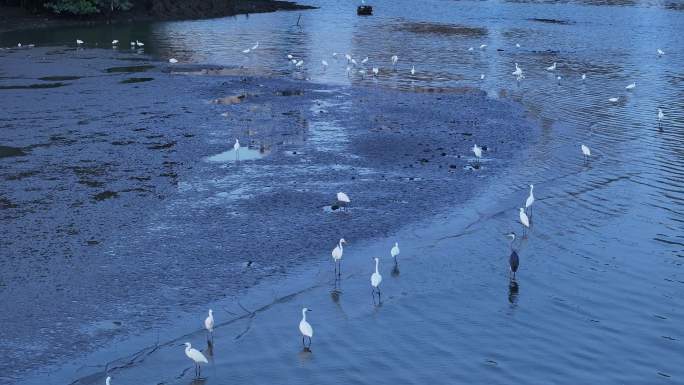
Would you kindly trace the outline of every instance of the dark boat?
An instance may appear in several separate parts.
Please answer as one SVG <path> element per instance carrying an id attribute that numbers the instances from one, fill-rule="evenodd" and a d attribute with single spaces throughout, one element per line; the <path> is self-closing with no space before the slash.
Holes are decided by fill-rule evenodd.
<path id="1" fill-rule="evenodd" d="M 359 5 L 357 9 L 357 15 L 372 15 L 373 10 L 372 6 L 366 5 Z"/>

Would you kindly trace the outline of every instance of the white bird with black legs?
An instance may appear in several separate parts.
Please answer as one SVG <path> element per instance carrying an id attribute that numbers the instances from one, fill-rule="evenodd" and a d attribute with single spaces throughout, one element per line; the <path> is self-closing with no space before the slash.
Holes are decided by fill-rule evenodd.
<path id="1" fill-rule="evenodd" d="M 480 160 L 482 156 L 482 148 L 480 147 L 476 144 L 473 145 L 472 151 L 474 154 L 476 158 L 476 162 L 479 166 L 480 163 Z"/>
<path id="2" fill-rule="evenodd" d="M 632 90 L 636 88 L 636 83 L 634 82 L 632 83 L 631 83 L 624 88 L 627 90 Z"/>
<path id="3" fill-rule="evenodd" d="M 239 160 L 239 151 L 241 147 L 238 139 L 236 137 L 235 142 L 233 148 L 234 151 L 236 155 L 236 160 Z"/>
<path id="4" fill-rule="evenodd" d="M 372 288 L 374 295 L 377 291 L 378 297 L 379 300 L 380 298 L 380 285 L 382 281 L 382 277 L 380 273 L 379 272 L 379 259 L 380 258 L 376 257 L 374 258 L 375 264 L 375 271 L 371 276 L 371 282 Z"/>
<path id="5" fill-rule="evenodd" d="M 511 74 L 517 77 L 521 77 L 523 76 L 523 72 L 521 68 L 522 67 L 519 67 L 518 63 L 515 63 L 515 71 Z"/>
<path id="6" fill-rule="evenodd" d="M 657 117 L 659 126 L 661 125 L 662 121 L 665 117 L 664 113 L 663 112 L 662 108 L 657 108 L 658 112 Z"/>
<path id="7" fill-rule="evenodd" d="M 547 71 L 555 71 L 557 67 L 557 63 L 555 61 L 552 65 L 546 68 Z"/>
<path id="8" fill-rule="evenodd" d="M 398 61 L 398 57 L 397 55 L 393 55 L 392 57 L 391 55 L 391 61 L 393 68 L 395 68 Z"/>
<path id="9" fill-rule="evenodd" d="M 342 192 L 338 192 L 336 195 L 337 202 L 336 203 L 338 207 L 343 208 L 346 210 L 347 206 L 349 206 L 351 201 L 349 197 L 346 193 Z"/>
<path id="10" fill-rule="evenodd" d="M 581 144 L 581 150 L 583 155 L 585 159 L 586 162 L 591 155 L 591 151 L 589 147 L 583 144 Z"/>
<path id="11" fill-rule="evenodd" d="M 398 242 L 395 242 L 394 246 L 391 249 L 390 253 L 395 262 L 395 265 L 397 262 L 396 258 L 400 253 L 400 249 L 398 245 Z"/>
<path id="12" fill-rule="evenodd" d="M 205 355 L 198 350 L 192 347 L 190 342 L 185 342 L 185 352 L 186 356 L 194 362 L 195 366 L 195 376 L 198 377 L 201 375 L 201 369 L 200 365 L 203 363 L 208 364 L 208 361 Z"/>
<path id="13" fill-rule="evenodd" d="M 335 265 L 335 271 L 337 276 L 340 276 L 341 272 L 341 260 L 343 256 L 343 250 L 344 252 L 343 246 L 346 242 L 345 238 L 341 238 L 338 243 L 332 251 L 331 254 L 333 261 Z"/>
<path id="14" fill-rule="evenodd" d="M 523 231 L 524 231 L 530 227 L 530 225 L 529 218 L 525 212 L 525 209 L 521 207 L 519 210 L 519 218 L 521 223 L 524 227 L 523 226 Z"/>
<path id="15" fill-rule="evenodd" d="M 372 73 L 376 76 L 377 76 L 379 72 L 379 68 L 377 67 L 373 67 L 372 69 Z"/>
<path id="16" fill-rule="evenodd" d="M 213 315 L 213 311 L 214 310 L 210 309 L 208 311 L 208 315 L 205 320 L 204 323 L 205 328 L 207 331 L 207 341 L 211 344 L 213 341 L 213 337 L 214 323 L 215 323 Z"/>
<path id="17" fill-rule="evenodd" d="M 534 203 L 535 199 L 533 191 L 534 187 L 533 183 L 529 185 L 530 188 L 529 195 L 525 203 L 525 209 L 528 210 L 529 210 L 531 216 L 531 208 Z"/>
<path id="18" fill-rule="evenodd" d="M 415 75 L 415 65 L 413 65 L 410 72 L 412 74 L 410 75 Z"/>
<path id="19" fill-rule="evenodd" d="M 302 318 L 299 324 L 299 329 L 302 335 L 302 342 L 305 349 L 309 349 L 311 345 L 313 334 L 313 329 L 309 322 L 307 321 L 306 317 L 306 313 L 312 310 L 305 307 L 302 310 Z M 307 346 L 306 342 L 306 338 L 308 338 L 309 342 Z"/>

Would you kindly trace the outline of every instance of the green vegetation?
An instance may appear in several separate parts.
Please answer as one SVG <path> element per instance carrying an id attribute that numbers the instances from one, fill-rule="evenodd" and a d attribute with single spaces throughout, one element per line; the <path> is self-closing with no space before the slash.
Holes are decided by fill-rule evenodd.
<path id="1" fill-rule="evenodd" d="M 131 1 L 123 0 L 55 0 L 46 2 L 44 6 L 49 9 L 58 14 L 85 15 L 100 13 L 111 14 L 117 11 L 124 11 L 130 9 L 132 5 Z"/>

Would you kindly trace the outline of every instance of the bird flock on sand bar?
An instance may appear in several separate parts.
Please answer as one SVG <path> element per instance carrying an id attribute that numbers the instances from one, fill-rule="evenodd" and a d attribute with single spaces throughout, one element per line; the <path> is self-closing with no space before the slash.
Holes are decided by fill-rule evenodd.
<path id="1" fill-rule="evenodd" d="M 524 207 L 519 208 L 519 221 L 522 228 L 522 239 L 527 237 L 532 225 L 532 207 L 535 202 L 534 185 L 530 184 L 528 196 L 524 203 Z M 335 60 L 340 60 L 343 56 L 346 61 L 345 71 L 349 77 L 353 72 L 363 76 L 367 75 L 366 65 L 369 61 L 368 57 L 358 60 L 349 54 L 341 54 L 334 52 L 331 57 Z M 380 267 L 380 257 L 373 257 L 374 268 L 370 276 L 370 281 L 373 298 L 373 303 L 379 305 L 381 301 L 381 285 L 383 280 Z M 307 319 L 307 314 L 311 309 L 304 307 L 301 311 L 302 318 L 298 325 L 302 338 L 302 346 L 309 352 L 314 334 L 312 325 Z M 515 282 L 516 276 L 520 263 L 520 257 L 515 247 L 515 243 L 518 238 L 516 232 L 510 232 L 505 235 L 510 241 L 510 250 L 509 265 L 511 282 Z M 195 376 L 199 378 L 201 374 L 201 365 L 209 362 L 204 353 L 192 347 L 191 342 L 186 342 L 180 346 L 185 346 L 185 354 L 195 364 Z M 340 238 L 331 253 L 334 269 L 335 281 L 341 279 L 341 266 L 344 250 L 344 246 L 347 242 L 344 238 Z M 341 212 L 349 212 L 351 204 L 350 198 L 345 192 L 338 192 L 333 207 Z M 213 336 L 215 325 L 213 310 L 210 309 L 204 323 L 207 335 L 207 344 L 210 349 L 213 345 Z M 475 143 L 471 150 L 474 155 L 473 168 L 479 168 L 486 146 L 479 146 Z M 304 68 L 304 60 L 289 53 L 286 57 L 295 70 L 300 70 Z M 518 82 L 525 79 L 524 70 L 515 62 L 515 70 L 511 73 Z M 581 142 L 580 148 L 584 161 L 588 162 L 592 154 L 591 149 Z M 398 242 L 395 242 L 390 251 L 390 255 L 393 259 L 396 266 L 400 250 Z M 400 58 L 396 55 L 392 55 L 389 60 L 392 71 L 397 71 L 397 65 Z M 657 120 L 659 128 L 666 116 L 662 108 L 657 108 Z M 244 54 L 251 54 L 259 48 L 260 44 L 258 41 L 253 45 L 241 51 Z M 236 137 L 233 147 L 237 161 L 239 160 L 240 142 Z M 144 47 L 144 42 L 136 40 L 130 42 L 131 49 Z M 550 72 L 557 71 L 559 63 L 554 62 L 544 69 Z M 381 71 L 380 67 L 371 66 L 370 76 L 377 76 Z M 624 87 L 626 91 L 634 91 L 637 86 L 635 81 Z M 327 71 L 330 64 L 323 58 L 320 62 L 323 71 Z M 609 103 L 619 103 L 622 98 L 618 96 L 608 98 Z M 415 65 L 411 65 L 409 72 L 412 77 L 417 73 Z M 666 54 L 662 49 L 657 49 L 656 54 L 660 57 Z M 86 43 L 78 38 L 76 43 L 79 48 Z M 169 63 L 174 64 L 179 63 L 178 59 L 170 58 Z M 119 44 L 119 40 L 113 40 L 112 45 L 115 49 Z M 585 72 L 580 75 L 582 82 L 588 78 Z M 105 385 L 111 385 L 111 377 L 107 376 Z M 487 44 L 481 44 L 478 49 L 483 50 L 487 48 Z M 474 51 L 475 47 L 469 47 L 467 51 Z M 558 75 L 556 78 L 559 82 L 563 79 Z M 484 73 L 479 77 L 484 80 Z M 516 44 L 516 48 L 520 48 L 520 44 Z"/>

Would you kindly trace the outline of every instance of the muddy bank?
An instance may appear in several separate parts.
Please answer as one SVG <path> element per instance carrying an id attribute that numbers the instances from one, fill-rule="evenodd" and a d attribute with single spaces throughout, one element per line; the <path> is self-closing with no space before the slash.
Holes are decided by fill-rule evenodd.
<path id="1" fill-rule="evenodd" d="M 382 237 L 410 223 L 438 214 L 456 202 L 463 202 L 507 168 L 509 161 L 535 136 L 535 126 L 516 105 L 490 99 L 481 92 L 405 92 L 365 86 L 324 86 L 292 79 L 223 74 L 240 68 L 206 72 L 203 66 L 174 67 L 142 56 L 95 49 L 42 48 L 2 51 L 0 89 L 5 105 L 3 116 L 4 147 L 11 156 L 0 158 L 3 239 L 0 256 L 4 268 L 0 276 L 0 316 L 12 351 L 1 369 L 9 382 L 18 381 L 29 372 L 62 364 L 83 353 L 173 321 L 182 312 L 203 312 L 203 303 L 239 295 L 265 278 L 280 279 L 307 263 L 325 261 L 340 235 L 353 242 Z M 347 214 L 330 210 L 336 191 L 347 191 L 354 203 Z M 486 146 L 484 160 L 476 170 L 470 149 L 475 143 Z M 62 87 L 36 89 L 30 86 L 60 77 Z M 229 152 L 236 137 L 242 143 L 240 162 Z M 11 314 L 28 314 L 20 320 Z"/>
<path id="2" fill-rule="evenodd" d="M 159 1 L 151 1 L 147 2 L 137 1 L 133 9 L 110 16 L 99 14 L 82 17 L 75 17 L 61 16 L 43 11 L 36 13 L 29 12 L 19 7 L 0 6 L 0 33 L 10 31 L 65 26 L 84 26 L 111 23 L 123 23 L 216 18 L 243 14 L 273 12 L 283 10 L 299 10 L 314 9 L 314 7 L 290 1 L 274 0 L 204 0 L 191 2 Z"/>

